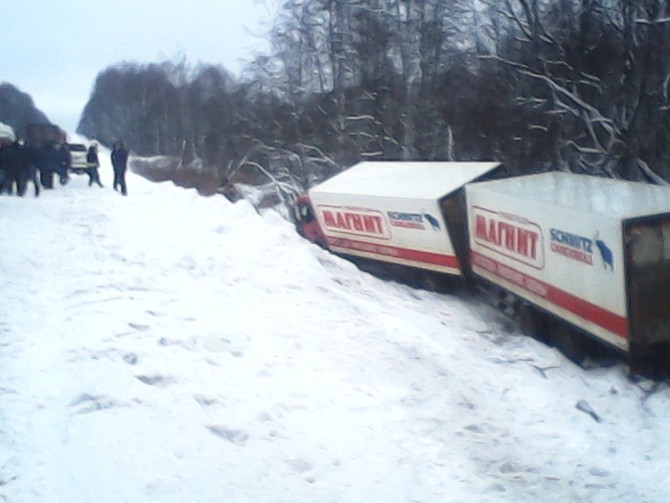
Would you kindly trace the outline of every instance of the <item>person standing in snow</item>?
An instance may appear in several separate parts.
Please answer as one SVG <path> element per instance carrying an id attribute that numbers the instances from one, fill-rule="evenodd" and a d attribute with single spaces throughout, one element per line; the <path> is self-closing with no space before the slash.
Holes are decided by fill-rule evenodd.
<path id="1" fill-rule="evenodd" d="M 35 164 L 40 172 L 40 180 L 42 187 L 49 189 L 53 189 L 53 174 L 60 171 L 60 156 L 58 146 L 53 142 L 48 142 L 36 148 L 36 153 Z"/>
<path id="2" fill-rule="evenodd" d="M 124 196 L 127 195 L 127 190 L 125 178 L 125 173 L 127 168 L 128 152 L 123 143 L 124 142 L 116 142 L 114 145 L 111 155 L 111 159 L 114 172 L 114 190 L 117 190 L 117 185 L 120 186 L 121 192 Z"/>
<path id="3" fill-rule="evenodd" d="M 65 185 L 69 180 L 69 170 L 71 166 L 72 161 L 70 152 L 67 144 L 63 141 L 58 148 L 58 163 L 56 168 L 55 166 L 55 172 L 58 174 L 60 183 L 61 185 Z"/>
<path id="4" fill-rule="evenodd" d="M 97 183 L 100 187 L 104 187 L 103 186 L 100 180 L 98 168 L 99 168 L 99 162 L 97 150 L 97 143 L 93 142 L 88 149 L 86 158 L 87 162 L 87 173 L 89 177 L 89 188 L 93 183 Z"/>

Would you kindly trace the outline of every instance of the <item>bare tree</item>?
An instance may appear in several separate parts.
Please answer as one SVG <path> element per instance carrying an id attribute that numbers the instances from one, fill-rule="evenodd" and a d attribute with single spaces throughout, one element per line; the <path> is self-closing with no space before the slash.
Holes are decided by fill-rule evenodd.
<path id="1" fill-rule="evenodd" d="M 661 113 L 664 105 L 663 82 L 667 81 L 668 57 L 656 49 L 669 41 L 665 2 L 654 0 L 591 0 L 552 2 L 537 0 L 506 0 L 499 12 L 507 21 L 509 43 L 503 53 L 485 56 L 507 65 L 522 77 L 517 101 L 528 107 L 542 106 L 545 115 L 533 127 L 556 135 L 555 156 L 557 163 L 567 169 L 628 178 L 647 178 L 658 182 L 662 179 L 649 165 L 658 161 L 653 151 L 666 141 L 649 142 L 648 129 L 665 121 Z"/>

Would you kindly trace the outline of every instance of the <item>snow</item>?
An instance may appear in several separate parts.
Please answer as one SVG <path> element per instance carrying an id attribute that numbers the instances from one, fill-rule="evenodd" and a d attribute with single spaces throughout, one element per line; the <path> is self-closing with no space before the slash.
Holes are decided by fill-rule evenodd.
<path id="1" fill-rule="evenodd" d="M 101 152 L 103 188 L 89 187 L 84 175 L 37 197 L 0 196 L 2 302 L 0 306 L 0 501 L 11 502 L 455 502 L 670 501 L 670 391 L 666 384 L 628 378 L 624 366 L 583 370 L 553 349 L 507 329 L 494 312 L 472 300 L 422 291 L 375 278 L 297 236 L 290 224 L 271 210 L 260 214 L 245 200 L 232 204 L 222 197 L 204 198 L 168 183 L 154 184 L 128 173 L 128 198 L 112 191 L 109 152 Z"/>
<path id="2" fill-rule="evenodd" d="M 418 162 L 404 161 L 365 161 L 359 163 L 314 187 L 310 190 L 310 196 L 315 193 L 328 194 L 335 194 L 340 201 L 344 198 L 352 198 L 360 204 L 360 196 L 382 198 L 426 199 L 433 202 L 459 189 L 467 183 L 495 170 L 501 164 L 494 162 L 456 162 L 422 161 Z M 385 180 L 381 185 L 378 180 Z"/>
<path id="3" fill-rule="evenodd" d="M 670 212 L 670 190 L 667 186 L 599 177 L 583 174 L 565 173 L 556 171 L 477 183 L 477 190 L 516 196 L 523 202 L 540 202 L 545 208 L 550 205 L 570 211 L 577 211 L 581 214 L 598 215 L 619 220 Z"/>

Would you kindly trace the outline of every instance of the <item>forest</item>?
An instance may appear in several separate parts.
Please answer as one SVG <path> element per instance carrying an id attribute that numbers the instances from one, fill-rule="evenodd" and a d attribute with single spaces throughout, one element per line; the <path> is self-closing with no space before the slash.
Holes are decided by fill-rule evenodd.
<path id="1" fill-rule="evenodd" d="M 229 180 L 241 176 L 287 180 L 303 189 L 362 160 L 493 160 L 503 162 L 512 174 L 559 170 L 659 183 L 670 180 L 670 51 L 670 14 L 666 0 L 285 0 L 271 30 L 272 52 L 256 56 L 238 80 L 216 64 L 190 67 L 186 61 L 144 65 L 125 63 L 101 71 L 79 123 L 78 132 L 107 144 L 121 138 L 139 155 L 173 155 Z"/>

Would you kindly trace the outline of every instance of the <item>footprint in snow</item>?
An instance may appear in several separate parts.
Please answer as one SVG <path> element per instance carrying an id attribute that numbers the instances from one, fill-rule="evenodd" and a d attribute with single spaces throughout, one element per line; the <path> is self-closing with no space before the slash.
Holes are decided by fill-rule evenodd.
<path id="1" fill-rule="evenodd" d="M 150 376 L 142 375 L 136 375 L 135 377 L 140 381 L 145 384 L 162 388 L 167 386 L 173 382 L 173 379 L 171 378 L 159 375 Z"/>
<path id="2" fill-rule="evenodd" d="M 213 425 L 215 426 L 207 426 L 208 430 L 216 436 L 228 441 L 234 444 L 239 445 L 244 445 L 249 438 L 249 434 L 245 430 L 231 429 L 226 427 Z"/>
<path id="3" fill-rule="evenodd" d="M 244 356 L 244 350 L 246 346 L 243 341 L 237 340 L 231 340 L 231 338 L 217 334 L 208 334 L 203 336 L 201 340 L 204 348 L 211 352 L 228 352 L 235 357 L 240 357 Z"/>
<path id="4" fill-rule="evenodd" d="M 75 414 L 85 414 L 112 408 L 119 405 L 116 401 L 109 397 L 102 395 L 91 395 L 84 393 L 72 400 L 69 405 L 71 407 L 77 407 Z"/>
<path id="5" fill-rule="evenodd" d="M 296 473 L 304 473 L 313 470 L 314 466 L 309 462 L 303 459 L 299 458 L 295 458 L 293 459 L 288 459 L 284 461 L 291 470 Z"/>
<path id="6" fill-rule="evenodd" d="M 146 331 L 151 327 L 148 325 L 138 323 L 130 322 L 127 324 L 132 328 L 139 331 Z"/>
<path id="7" fill-rule="evenodd" d="M 138 360 L 138 356 L 133 353 L 127 353 L 123 355 L 123 359 L 127 364 L 132 365 L 136 364 Z"/>
<path id="8" fill-rule="evenodd" d="M 184 256 L 176 262 L 175 265 L 180 268 L 187 270 L 193 270 L 196 268 L 197 264 L 193 257 L 189 256 Z"/>

